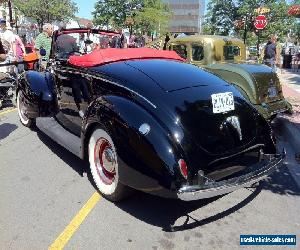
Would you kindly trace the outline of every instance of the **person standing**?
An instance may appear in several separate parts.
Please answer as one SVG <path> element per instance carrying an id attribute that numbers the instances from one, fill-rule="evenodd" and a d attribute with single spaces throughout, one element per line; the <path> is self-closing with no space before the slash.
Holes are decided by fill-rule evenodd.
<path id="1" fill-rule="evenodd" d="M 300 57 L 300 47 L 297 41 L 295 41 L 294 44 L 292 56 L 291 67 L 294 70 L 292 71 L 298 72 Z"/>
<path id="2" fill-rule="evenodd" d="M 276 45 L 277 37 L 274 35 L 272 35 L 269 40 L 265 47 L 264 56 L 264 63 L 269 66 L 273 68 L 275 71 L 276 54 Z"/>
<path id="3" fill-rule="evenodd" d="M 282 70 L 283 64 L 283 55 L 282 50 L 283 52 L 283 47 L 281 43 L 280 44 L 279 40 L 277 40 L 276 51 L 276 65 L 279 70 L 279 71 L 282 75 L 283 71 Z"/>
<path id="4" fill-rule="evenodd" d="M 2 46 L 5 52 L 6 56 L 5 61 L 4 60 L 3 64 L 14 62 L 16 60 L 14 52 L 15 42 L 15 36 L 13 33 L 9 24 L 7 24 L 5 19 L 0 19 L 0 27 L 1 35 L 0 33 L 1 38 Z M 16 67 L 11 65 L 12 66 L 1 66 L 0 68 L 0 72 L 4 73 L 8 73 L 15 74 L 16 72 Z"/>
<path id="5" fill-rule="evenodd" d="M 0 64 L 4 62 L 4 64 L 7 57 L 7 54 L 2 43 L 2 41 L 0 37 Z M 7 77 L 5 72 L 2 71 L 4 70 L 1 70 L 2 69 L 7 67 L 1 67 L 0 65 L 0 75 L 0 80 L 5 79 Z"/>
<path id="6" fill-rule="evenodd" d="M 15 35 L 14 50 L 13 48 L 15 57 L 18 62 L 22 62 L 24 57 L 25 55 L 26 57 L 26 52 L 25 47 L 22 40 L 21 39 L 18 35 Z M 21 63 L 17 66 L 19 74 L 20 73 L 24 71 L 24 65 L 25 64 Z"/>
<path id="7" fill-rule="evenodd" d="M 52 38 L 53 30 L 53 26 L 49 23 L 47 23 L 43 25 L 43 32 L 39 34 L 36 38 L 35 43 L 35 50 L 39 52 L 42 48 L 46 51 L 46 55 L 44 56 L 38 55 L 40 56 L 42 60 L 42 65 L 40 66 L 45 69 L 47 65 L 47 61 L 48 62 L 51 50 Z"/>

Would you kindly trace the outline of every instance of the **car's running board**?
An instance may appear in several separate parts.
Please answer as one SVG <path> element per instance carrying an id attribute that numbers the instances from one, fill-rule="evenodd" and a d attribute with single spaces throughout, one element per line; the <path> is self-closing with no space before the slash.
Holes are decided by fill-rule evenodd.
<path id="1" fill-rule="evenodd" d="M 53 140 L 65 148 L 72 153 L 79 157 L 80 157 L 81 147 L 81 142 L 80 138 L 74 135 L 61 126 L 53 117 L 41 118 L 40 117 L 36 119 L 36 124 L 39 129 L 47 135 Z"/>

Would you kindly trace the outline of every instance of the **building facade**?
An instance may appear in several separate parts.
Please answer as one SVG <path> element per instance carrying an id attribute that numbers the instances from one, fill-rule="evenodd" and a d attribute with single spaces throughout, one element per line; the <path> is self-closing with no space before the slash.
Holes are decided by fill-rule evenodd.
<path id="1" fill-rule="evenodd" d="M 169 31 L 172 33 L 181 33 L 194 34 L 202 32 L 202 23 L 204 18 L 205 4 L 205 0 L 163 0 L 163 2 L 167 4 L 169 8 L 172 13 L 171 21 L 169 27 Z"/>

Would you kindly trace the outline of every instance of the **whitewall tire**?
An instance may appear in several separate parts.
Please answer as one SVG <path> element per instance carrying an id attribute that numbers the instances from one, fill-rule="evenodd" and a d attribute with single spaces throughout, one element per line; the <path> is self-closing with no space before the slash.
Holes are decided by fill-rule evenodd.
<path id="1" fill-rule="evenodd" d="M 26 114 L 26 109 L 24 103 L 24 96 L 22 92 L 23 91 L 18 91 L 17 95 L 17 99 L 16 101 L 18 113 L 20 121 L 24 126 L 29 127 L 33 127 L 35 124 L 35 119 L 28 118 Z"/>
<path id="2" fill-rule="evenodd" d="M 121 200 L 127 197 L 129 192 L 129 188 L 121 183 L 120 184 L 118 170 L 119 172 L 118 156 L 112 139 L 108 133 L 102 129 L 99 128 L 95 129 L 90 138 L 88 146 L 90 168 L 92 176 L 96 186 L 103 196 L 110 200 L 115 201 Z"/>

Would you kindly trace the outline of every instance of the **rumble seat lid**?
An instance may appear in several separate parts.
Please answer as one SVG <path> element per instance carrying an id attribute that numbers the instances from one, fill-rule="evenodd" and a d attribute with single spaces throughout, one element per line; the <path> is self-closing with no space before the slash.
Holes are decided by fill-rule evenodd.
<path id="1" fill-rule="evenodd" d="M 125 49 L 111 48 L 106 49 L 97 49 L 90 53 L 82 56 L 70 56 L 69 63 L 75 66 L 84 67 L 91 67 L 110 63 L 114 62 L 121 61 L 136 59 L 167 59 L 184 62 L 185 60 L 178 55 L 175 51 L 165 51 L 147 48 L 131 48 Z"/>

